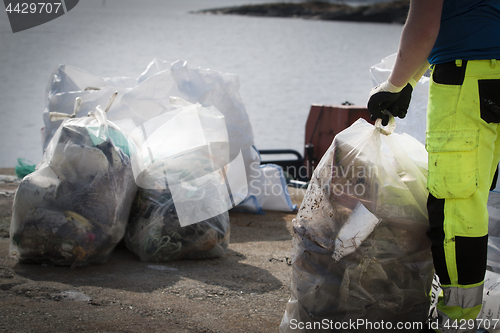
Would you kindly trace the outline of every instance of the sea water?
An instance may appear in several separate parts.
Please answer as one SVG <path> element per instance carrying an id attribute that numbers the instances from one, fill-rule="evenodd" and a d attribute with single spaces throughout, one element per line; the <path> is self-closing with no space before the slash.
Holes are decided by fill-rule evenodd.
<path id="1" fill-rule="evenodd" d="M 136 79 L 154 57 L 169 61 L 184 60 L 192 66 L 238 74 L 240 81 L 240 93 L 253 127 L 257 149 L 288 148 L 303 153 L 305 125 L 311 104 L 339 105 L 347 101 L 364 107 L 373 84 L 369 69 L 383 58 L 397 51 L 402 25 L 323 21 L 287 18 L 272 18 L 226 15 L 193 14 L 197 10 L 220 7 L 269 2 L 259 0 L 81 0 L 76 7 L 63 16 L 37 27 L 12 34 L 6 12 L 0 13 L 0 167 L 14 167 L 18 158 L 26 158 L 37 164 L 41 158 L 42 148 L 40 131 L 43 126 L 42 113 L 45 107 L 45 90 L 53 70 L 60 64 L 69 64 L 103 77 L 129 76 Z"/>

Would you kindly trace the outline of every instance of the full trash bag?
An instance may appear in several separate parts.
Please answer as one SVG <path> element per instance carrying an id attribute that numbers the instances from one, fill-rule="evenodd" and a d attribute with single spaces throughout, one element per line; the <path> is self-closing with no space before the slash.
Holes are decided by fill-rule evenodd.
<path id="1" fill-rule="evenodd" d="M 425 234 L 428 224 L 426 205 L 427 193 L 426 189 L 427 155 L 424 146 L 409 135 L 382 134 L 380 129 L 360 119 L 350 127 L 337 135 L 315 170 L 306 194 L 294 223 L 291 296 L 280 326 L 280 332 L 377 332 L 395 329 L 402 323 L 406 332 L 419 332 L 418 326 L 410 327 L 412 323 L 423 323 L 427 318 L 429 306 L 429 292 L 433 276 L 433 264 L 430 249 L 430 243 Z"/>
<path id="2" fill-rule="evenodd" d="M 172 102 L 177 108 L 153 119 L 131 133 L 129 142 L 133 148 L 132 161 L 134 174 L 139 190 L 132 208 L 130 220 L 125 238 L 126 246 L 144 261 L 162 262 L 186 258 L 197 259 L 219 257 L 225 254 L 229 238 L 229 217 L 227 211 L 246 197 L 248 191 L 244 163 L 241 156 L 230 162 L 230 150 L 224 116 L 215 108 L 204 108 L 199 103 L 193 104 L 175 97 Z"/>
<path id="3" fill-rule="evenodd" d="M 127 141 L 119 128 L 107 120 L 105 111 L 98 107 L 89 117 L 65 119 L 48 145 L 41 162 L 36 171 L 23 179 L 15 195 L 10 232 L 10 254 L 23 262 L 33 262 L 54 265 L 84 266 L 90 263 L 105 263 L 114 248 L 124 235 L 132 202 L 137 189 L 133 176 Z"/>

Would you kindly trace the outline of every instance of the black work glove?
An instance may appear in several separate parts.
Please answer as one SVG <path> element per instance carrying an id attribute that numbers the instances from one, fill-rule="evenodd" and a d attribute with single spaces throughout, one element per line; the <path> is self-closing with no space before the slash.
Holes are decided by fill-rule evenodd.
<path id="1" fill-rule="evenodd" d="M 411 98 L 413 87 L 416 83 L 413 79 L 413 82 L 409 83 L 404 87 L 402 89 L 393 85 L 388 81 L 386 81 L 380 85 L 372 89 L 370 93 L 370 96 L 367 107 L 371 114 L 371 120 L 374 121 L 380 117 L 382 120 L 382 126 L 387 126 L 389 119 L 389 115 L 384 112 L 386 110 L 396 117 L 403 118 L 406 116 Z"/>

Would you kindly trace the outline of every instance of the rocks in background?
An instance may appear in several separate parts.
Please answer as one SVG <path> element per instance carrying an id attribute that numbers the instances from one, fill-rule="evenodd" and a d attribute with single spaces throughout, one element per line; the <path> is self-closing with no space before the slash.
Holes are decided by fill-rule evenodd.
<path id="1" fill-rule="evenodd" d="M 255 5 L 250 5 L 202 10 L 196 13 L 230 14 L 256 16 L 275 17 L 295 17 L 311 19 L 345 21 L 388 23 L 397 23 L 404 24 L 406 19 L 409 8 L 410 0 L 404 0 L 400 1 L 380 3 L 370 5 L 352 6 L 341 4 L 336 4 L 320 1 L 310 1 L 299 3 L 275 3 Z"/>

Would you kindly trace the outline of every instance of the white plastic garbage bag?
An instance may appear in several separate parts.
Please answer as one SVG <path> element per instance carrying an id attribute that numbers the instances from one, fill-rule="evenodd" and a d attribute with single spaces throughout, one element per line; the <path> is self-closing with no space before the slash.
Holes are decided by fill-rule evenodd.
<path id="1" fill-rule="evenodd" d="M 494 333 L 500 332 L 500 274 L 490 271 L 486 271 L 484 283 L 483 300 L 483 306 L 477 318 L 477 326 Z"/>
<path id="2" fill-rule="evenodd" d="M 237 210 L 260 213 L 264 210 L 271 210 L 289 212 L 293 211 L 298 207 L 293 204 L 290 196 L 282 167 L 274 164 L 261 164 L 256 163 L 252 165 L 252 173 L 249 177 L 248 195 L 245 200 L 238 205 Z"/>
<path id="3" fill-rule="evenodd" d="M 171 63 L 155 58 L 137 80 L 137 86 L 123 97 L 123 102 L 133 114 L 146 120 L 153 118 L 171 107 L 170 97 L 178 97 L 191 103 L 198 103 L 205 107 L 213 106 L 224 115 L 230 144 L 230 158 L 233 159 L 243 150 L 252 146 L 254 137 L 252 127 L 239 93 L 240 85 L 238 75 L 218 72 L 213 70 L 190 66 L 184 61 L 178 61 Z M 110 114 L 115 114 L 112 109 Z"/>
<path id="4" fill-rule="evenodd" d="M 137 184 L 140 188 L 157 190 L 166 189 L 171 193 L 180 224 L 184 226 L 202 221 L 224 213 L 242 201 L 248 194 L 246 171 L 241 152 L 234 160 L 230 160 L 230 151 L 228 135 L 225 123 L 225 118 L 215 107 L 205 108 L 198 103 L 194 104 L 176 98 L 172 104 L 176 109 L 157 116 L 134 130 L 129 134 L 134 175 Z M 193 204 L 199 208 L 193 209 Z"/>
<path id="5" fill-rule="evenodd" d="M 113 103 L 112 110 L 120 108 L 122 96 L 135 85 L 135 80 L 126 77 L 108 78 L 101 78 L 86 71 L 70 65 L 59 65 L 52 73 L 46 88 L 46 106 L 43 113 L 44 127 L 42 130 L 42 143 L 44 151 L 57 130 L 63 122 L 63 118 L 54 118 L 49 115 L 55 112 L 71 115 L 74 111 L 73 105 L 76 98 L 81 99 L 81 105 L 75 117 L 86 117 L 88 113 L 95 110 L 98 105 L 105 106 L 113 92 L 118 92 L 117 97 Z M 113 121 L 112 117 L 108 113 L 108 120 Z"/>
<path id="6" fill-rule="evenodd" d="M 489 234 L 488 245 L 488 256 L 487 260 L 488 269 L 486 273 L 483 294 L 483 306 L 478 318 L 479 327 L 483 328 L 492 332 L 500 332 L 500 209 L 498 209 L 500 202 L 500 193 L 490 192 L 488 203 L 489 223 L 488 230 Z"/>
<path id="7" fill-rule="evenodd" d="M 350 127 L 337 135 L 315 170 L 311 182 L 294 223 L 292 262 L 293 271 L 291 288 L 292 294 L 280 326 L 280 332 L 378 332 L 388 330 L 389 326 L 396 327 L 397 322 L 422 323 L 426 320 L 429 306 L 428 294 L 433 276 L 433 266 L 429 241 L 425 234 L 428 225 L 426 210 L 426 155 L 424 146 L 409 135 L 385 135 L 364 120 L 360 119 Z M 414 327 L 407 332 L 419 332 L 418 328 Z"/>
<path id="8" fill-rule="evenodd" d="M 47 147 L 41 163 L 37 166 L 37 170 L 24 178 L 16 192 L 10 231 L 10 254 L 23 262 L 34 262 L 54 265 L 69 265 L 76 267 L 94 263 L 105 263 L 113 249 L 124 236 L 131 205 L 137 189 L 133 177 L 127 141 L 119 128 L 107 119 L 104 111 L 98 107 L 89 117 L 64 120 Z"/>
<path id="9" fill-rule="evenodd" d="M 246 172 L 241 154 L 234 160 L 230 162 L 229 143 L 224 117 L 215 107 L 205 108 L 198 103 L 193 104 L 177 98 L 170 103 L 177 108 L 152 119 L 130 133 L 130 141 L 133 169 L 136 182 L 140 189 L 133 205 L 125 240 L 127 247 L 135 253 L 144 261 L 161 262 L 186 258 L 196 259 L 218 257 L 224 255 L 229 239 L 229 217 L 227 211 L 242 201 L 248 194 Z"/>

